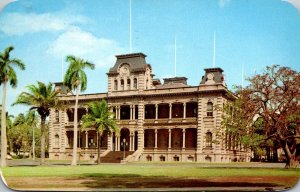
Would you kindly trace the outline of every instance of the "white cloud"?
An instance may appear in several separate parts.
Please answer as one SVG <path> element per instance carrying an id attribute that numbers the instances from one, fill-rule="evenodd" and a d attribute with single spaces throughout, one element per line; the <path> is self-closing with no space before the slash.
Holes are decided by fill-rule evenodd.
<path id="1" fill-rule="evenodd" d="M 222 8 L 226 6 L 226 5 L 230 3 L 231 0 L 219 0 L 219 7 Z"/>
<path id="2" fill-rule="evenodd" d="M 78 28 L 73 28 L 66 31 L 59 36 L 56 40 L 52 42 L 47 51 L 47 53 L 52 55 L 58 58 L 64 58 L 68 55 L 72 55 L 80 57 L 94 63 L 99 67 L 110 66 L 114 63 L 115 59 L 115 55 L 121 53 L 125 50 L 119 46 L 116 41 L 109 39 L 103 38 L 99 38 L 95 36 L 91 33 L 84 31 Z"/>
<path id="3" fill-rule="evenodd" d="M 22 13 L 15 12 L 3 14 L 0 20 L 1 27 L 0 30 L 7 35 L 22 35 L 26 33 L 42 32 L 49 31 L 60 31 L 65 30 L 77 24 L 81 24 L 86 23 L 88 19 L 82 16 L 78 15 L 74 16 L 75 15 L 67 15 L 64 13 L 44 13 L 40 14 L 34 13 Z"/>
<path id="4" fill-rule="evenodd" d="M 300 1 L 298 0 L 283 0 L 281 1 L 287 2 L 291 4 L 296 8 L 297 8 L 300 13 Z"/>

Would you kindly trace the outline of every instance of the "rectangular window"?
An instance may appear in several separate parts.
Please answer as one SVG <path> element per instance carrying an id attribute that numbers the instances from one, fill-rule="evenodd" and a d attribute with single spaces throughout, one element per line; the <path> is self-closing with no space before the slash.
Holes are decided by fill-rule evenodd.
<path id="1" fill-rule="evenodd" d="M 57 109 L 55 112 L 55 121 L 58 122 L 59 122 L 59 111 Z"/>

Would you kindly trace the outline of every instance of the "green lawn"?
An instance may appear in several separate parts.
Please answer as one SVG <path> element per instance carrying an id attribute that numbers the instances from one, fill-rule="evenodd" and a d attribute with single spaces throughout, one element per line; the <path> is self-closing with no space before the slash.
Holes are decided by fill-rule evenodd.
<path id="1" fill-rule="evenodd" d="M 179 188 L 183 187 L 192 188 L 198 187 L 203 188 L 218 187 L 221 189 L 225 188 L 240 187 L 239 189 L 248 189 L 254 187 L 263 190 L 268 187 L 273 189 L 280 190 L 286 189 L 294 186 L 298 181 L 300 177 L 300 169 L 268 168 L 247 167 L 253 165 L 259 166 L 256 164 L 209 164 L 187 163 L 136 163 L 123 165 L 119 164 L 86 165 L 74 166 L 66 165 L 67 162 L 49 162 L 48 166 L 35 166 L 33 163 L 32 166 L 21 166 L 7 167 L 2 169 L 4 177 L 10 187 L 16 190 L 40 190 L 55 189 L 80 190 L 84 191 L 92 189 L 113 188 Z M 60 163 L 56 165 L 52 163 Z"/>
<path id="2" fill-rule="evenodd" d="M 228 167 L 230 168 L 222 167 L 201 167 L 201 164 L 131 164 L 125 165 L 117 164 L 115 165 L 108 164 L 104 165 L 84 165 L 73 167 L 75 166 L 33 166 L 7 167 L 2 169 L 4 177 L 120 177 L 118 176 L 127 177 L 182 177 L 203 178 L 207 177 L 246 176 L 300 176 L 300 169 L 267 168 L 240 168 Z"/>

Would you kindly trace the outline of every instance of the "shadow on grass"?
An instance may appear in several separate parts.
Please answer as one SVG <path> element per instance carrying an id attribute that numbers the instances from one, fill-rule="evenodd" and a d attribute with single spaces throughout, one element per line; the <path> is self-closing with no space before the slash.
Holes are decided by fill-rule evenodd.
<path id="1" fill-rule="evenodd" d="M 277 184 L 265 182 L 265 183 L 250 182 L 246 182 L 240 181 L 242 182 L 222 181 L 213 181 L 208 179 L 186 178 L 160 177 L 162 176 L 155 177 L 151 176 L 152 177 L 146 177 L 138 175 L 132 174 L 87 174 L 78 179 L 82 179 L 81 185 L 82 185 L 88 188 L 182 188 L 205 187 L 244 187 L 242 188 L 260 187 L 271 188 L 281 186 Z"/>

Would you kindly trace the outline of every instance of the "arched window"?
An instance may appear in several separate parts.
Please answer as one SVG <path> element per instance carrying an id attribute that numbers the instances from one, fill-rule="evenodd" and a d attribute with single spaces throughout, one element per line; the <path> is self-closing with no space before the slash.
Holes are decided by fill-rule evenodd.
<path id="1" fill-rule="evenodd" d="M 148 79 L 146 79 L 146 87 L 145 85 L 146 89 L 149 89 L 148 83 L 149 83 Z"/>
<path id="2" fill-rule="evenodd" d="M 121 79 L 121 90 L 124 90 L 124 81 L 125 80 Z"/>
<path id="3" fill-rule="evenodd" d="M 212 117 L 213 115 L 213 103 L 212 102 L 208 102 L 207 105 L 207 116 L 208 116 Z"/>
<path id="4" fill-rule="evenodd" d="M 212 146 L 212 133 L 211 132 L 207 132 L 206 135 L 206 147 L 211 148 Z"/>
<path id="5" fill-rule="evenodd" d="M 114 89 L 115 91 L 118 90 L 118 81 L 116 80 L 114 80 Z"/>
<path id="6" fill-rule="evenodd" d="M 137 89 L 137 78 L 134 78 L 134 89 Z"/>
<path id="7" fill-rule="evenodd" d="M 131 83 L 130 79 L 127 79 L 127 90 L 130 90 L 130 83 Z"/>
<path id="8" fill-rule="evenodd" d="M 59 146 L 59 135 L 57 133 L 55 136 L 55 147 L 58 148 Z"/>

